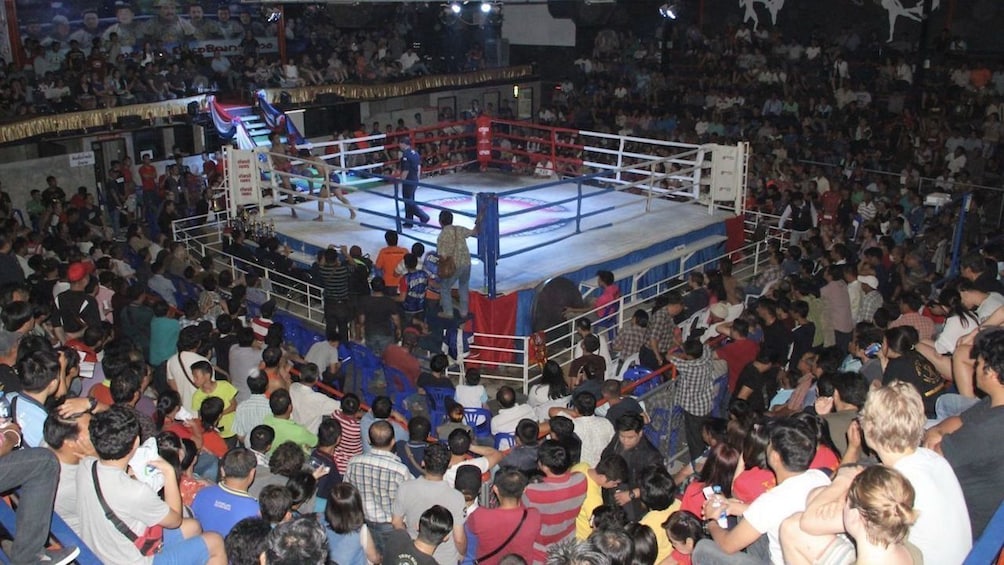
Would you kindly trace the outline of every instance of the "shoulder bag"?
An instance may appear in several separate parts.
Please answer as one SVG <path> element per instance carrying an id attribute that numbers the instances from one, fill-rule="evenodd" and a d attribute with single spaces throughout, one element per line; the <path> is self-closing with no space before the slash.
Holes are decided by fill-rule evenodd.
<path id="1" fill-rule="evenodd" d="M 520 530 L 528 514 L 528 510 L 524 507 L 522 516 L 516 527 L 506 540 L 495 549 L 489 553 L 476 558 L 474 562 L 477 565 L 492 557 L 493 557 L 503 550 L 514 538 Z"/>
<path id="2" fill-rule="evenodd" d="M 108 505 L 102 493 L 96 468 L 96 461 L 92 466 L 91 472 L 97 497 L 105 516 L 121 534 L 131 541 L 143 556 L 153 556 L 161 551 L 163 544 L 163 527 L 159 524 L 146 528 L 142 536 L 136 535 L 114 512 Z"/>

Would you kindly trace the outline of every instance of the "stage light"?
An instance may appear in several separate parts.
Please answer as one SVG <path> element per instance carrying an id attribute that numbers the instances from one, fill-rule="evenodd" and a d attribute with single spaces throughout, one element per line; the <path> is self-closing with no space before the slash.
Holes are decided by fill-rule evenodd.
<path id="1" fill-rule="evenodd" d="M 491 12 L 492 8 L 492 6 L 490 2 L 482 2 L 480 8 L 482 13 L 487 14 Z"/>
<path id="2" fill-rule="evenodd" d="M 677 19 L 678 15 L 678 9 L 676 5 L 671 3 L 667 3 L 662 5 L 659 9 L 660 15 L 664 18 L 673 20 Z"/>
<path id="3" fill-rule="evenodd" d="M 452 2 L 449 7 L 450 11 L 454 14 L 459 14 L 461 11 L 461 5 L 456 2 Z"/>

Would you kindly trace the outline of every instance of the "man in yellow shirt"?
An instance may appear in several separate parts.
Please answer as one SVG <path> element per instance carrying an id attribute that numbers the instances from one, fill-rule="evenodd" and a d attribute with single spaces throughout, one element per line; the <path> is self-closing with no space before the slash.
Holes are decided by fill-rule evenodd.
<path id="1" fill-rule="evenodd" d="M 593 531 L 591 519 L 594 510 L 604 504 L 603 495 L 603 489 L 614 489 L 629 476 L 627 464 L 622 456 L 613 453 L 601 459 L 595 468 L 588 468 L 581 463 L 571 470 L 585 474 L 587 486 L 586 498 L 576 519 L 576 539 L 585 541 Z"/>

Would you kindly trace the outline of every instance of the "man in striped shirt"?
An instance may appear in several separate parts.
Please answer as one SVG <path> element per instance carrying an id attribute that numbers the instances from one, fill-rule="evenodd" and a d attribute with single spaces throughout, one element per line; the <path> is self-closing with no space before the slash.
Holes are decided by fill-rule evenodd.
<path id="1" fill-rule="evenodd" d="M 544 474 L 543 480 L 539 483 L 528 485 L 523 493 L 522 502 L 528 508 L 536 508 L 540 514 L 541 526 L 533 546 L 532 564 L 541 565 L 546 562 L 547 548 L 555 544 L 574 539 L 576 518 L 585 499 L 587 487 L 585 476 L 580 473 L 569 473 L 570 454 L 557 440 L 545 440 L 538 449 L 538 463 Z"/>
<path id="2" fill-rule="evenodd" d="M 355 314 L 349 301 L 349 285 L 350 273 L 346 264 L 334 246 L 329 246 L 324 252 L 322 261 L 317 264 L 315 273 L 323 291 L 325 322 L 328 327 L 337 327 L 341 335 L 348 338 L 350 323 Z M 347 252 L 343 246 L 342 253 L 347 257 Z"/>

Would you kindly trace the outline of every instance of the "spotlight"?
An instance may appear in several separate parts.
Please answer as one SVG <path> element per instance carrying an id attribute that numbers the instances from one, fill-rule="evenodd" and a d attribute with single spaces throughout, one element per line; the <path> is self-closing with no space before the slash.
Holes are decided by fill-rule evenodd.
<path id="1" fill-rule="evenodd" d="M 461 11 L 461 5 L 457 2 L 452 2 L 449 7 L 450 11 L 454 14 L 459 14 Z"/>
<path id="2" fill-rule="evenodd" d="M 677 19 L 678 15 L 678 10 L 676 5 L 671 3 L 667 3 L 662 5 L 659 9 L 660 15 L 664 18 L 673 20 Z"/>
<path id="3" fill-rule="evenodd" d="M 480 6 L 480 9 L 482 13 L 487 14 L 491 12 L 492 8 L 492 7 L 491 3 L 487 2 L 482 2 Z"/>

